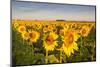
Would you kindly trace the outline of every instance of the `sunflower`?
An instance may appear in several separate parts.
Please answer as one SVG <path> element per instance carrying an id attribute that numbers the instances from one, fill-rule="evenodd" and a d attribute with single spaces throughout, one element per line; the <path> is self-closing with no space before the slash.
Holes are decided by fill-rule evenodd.
<path id="1" fill-rule="evenodd" d="M 75 23 L 71 24 L 71 28 L 75 29 L 76 27 L 77 29 L 77 25 L 78 24 Z"/>
<path id="2" fill-rule="evenodd" d="M 65 28 L 69 29 L 67 28 L 69 28 L 69 24 L 66 23 L 65 26 Z"/>
<path id="3" fill-rule="evenodd" d="M 57 41 L 56 40 L 58 37 L 58 35 L 53 32 L 51 32 L 47 34 L 43 37 L 43 47 L 48 51 L 53 51 L 55 47 L 56 45 L 57 47 Z"/>
<path id="4" fill-rule="evenodd" d="M 52 24 L 52 27 L 55 28 L 56 28 L 57 24 Z"/>
<path id="5" fill-rule="evenodd" d="M 22 33 L 26 31 L 26 27 L 24 26 L 19 26 L 18 28 L 18 32 Z"/>
<path id="6" fill-rule="evenodd" d="M 46 27 L 44 27 L 43 30 L 44 33 L 48 32 L 48 28 Z"/>
<path id="7" fill-rule="evenodd" d="M 60 30 L 59 33 L 61 37 L 63 37 L 65 33 L 66 30 L 68 30 L 68 28 L 62 27 L 64 28 Z"/>
<path id="8" fill-rule="evenodd" d="M 48 25 L 48 29 L 49 31 L 53 31 L 53 29 L 52 25 Z"/>
<path id="9" fill-rule="evenodd" d="M 81 35 L 84 37 L 88 36 L 89 33 L 91 29 L 92 28 L 87 25 L 82 26 L 82 29 L 80 31 Z"/>
<path id="10" fill-rule="evenodd" d="M 39 40 L 40 34 L 36 31 L 29 31 L 30 41 L 33 42 L 37 42 L 38 38 Z"/>
<path id="11" fill-rule="evenodd" d="M 20 25 L 16 22 L 14 22 L 13 25 L 14 28 L 16 28 Z"/>
<path id="12" fill-rule="evenodd" d="M 40 23 L 38 23 L 37 22 L 36 27 L 38 30 L 42 28 L 42 24 Z"/>
<path id="13" fill-rule="evenodd" d="M 76 42 L 78 40 L 79 36 L 76 31 L 72 30 L 64 30 L 64 35 L 62 36 L 63 42 L 61 49 L 62 49 L 62 50 L 68 57 L 72 54 L 74 54 L 74 50 L 78 50 L 78 46 Z"/>
<path id="14" fill-rule="evenodd" d="M 28 32 L 24 32 L 22 33 L 22 37 L 24 40 L 28 40 L 29 38 L 29 33 Z"/>
<path id="15" fill-rule="evenodd" d="M 36 29 L 36 25 L 34 24 L 32 24 L 32 28 L 35 29 Z"/>

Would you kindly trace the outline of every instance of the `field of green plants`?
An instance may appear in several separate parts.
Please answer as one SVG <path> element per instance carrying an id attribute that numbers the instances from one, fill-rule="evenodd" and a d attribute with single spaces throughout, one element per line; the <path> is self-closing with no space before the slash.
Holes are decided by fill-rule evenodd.
<path id="1" fill-rule="evenodd" d="M 95 61 L 96 59 L 96 31 L 95 22 L 81 22 L 63 21 L 35 21 L 17 20 L 13 20 L 12 23 L 12 59 L 13 65 L 19 66 L 20 65 L 36 65 L 47 64 L 64 63 L 71 63 L 82 62 L 86 62 Z"/>

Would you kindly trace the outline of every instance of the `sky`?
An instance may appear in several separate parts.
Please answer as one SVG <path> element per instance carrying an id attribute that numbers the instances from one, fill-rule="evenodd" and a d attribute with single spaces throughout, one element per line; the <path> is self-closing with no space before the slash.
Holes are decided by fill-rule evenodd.
<path id="1" fill-rule="evenodd" d="M 65 20 L 80 21 L 95 21 L 95 6 L 91 6 L 87 5 L 88 6 L 84 5 L 86 6 L 79 5 L 63 4 L 48 3 L 34 2 L 29 2 L 21 1 L 23 2 L 17 1 L 12 1 L 12 18 L 15 19 L 23 19 L 38 20 Z"/>

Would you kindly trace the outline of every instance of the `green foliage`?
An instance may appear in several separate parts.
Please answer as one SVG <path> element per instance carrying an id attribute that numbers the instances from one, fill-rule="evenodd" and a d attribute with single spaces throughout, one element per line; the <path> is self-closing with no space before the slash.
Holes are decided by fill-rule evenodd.
<path id="1" fill-rule="evenodd" d="M 18 65 L 26 65 L 45 64 L 45 59 L 46 59 L 45 55 L 46 55 L 45 51 L 43 47 L 41 47 L 42 45 L 42 40 L 38 40 L 38 42 L 36 43 L 32 43 L 32 45 L 28 45 L 28 43 L 26 41 L 22 42 L 23 41 L 20 35 L 21 34 L 13 30 L 12 31 L 12 52 L 13 64 Z M 75 51 L 74 54 L 73 54 L 69 57 L 67 57 L 63 52 L 62 55 L 62 63 L 71 62 L 69 63 L 73 62 L 90 61 L 95 61 L 96 59 L 96 46 L 95 44 L 96 38 L 95 34 L 96 36 L 96 30 L 97 29 L 93 28 L 92 29 L 87 37 L 80 37 L 77 42 L 79 50 L 78 48 L 78 51 Z M 51 63 L 59 63 L 60 52 L 56 50 L 52 51 L 49 51 L 48 62 Z M 62 43 L 60 35 L 58 39 L 57 38 L 58 42 L 58 46 L 55 48 L 60 48 Z M 40 37 L 40 39 L 42 39 L 41 35 Z M 42 36 L 43 34 L 41 33 Z"/>
<path id="2" fill-rule="evenodd" d="M 59 63 L 59 60 L 53 55 L 49 55 L 48 57 L 49 63 Z"/>
<path id="3" fill-rule="evenodd" d="M 25 43 L 24 45 L 21 43 L 14 43 L 12 47 L 13 57 L 14 60 L 15 58 L 15 64 L 18 65 L 26 65 L 33 64 L 33 63 L 34 57 L 33 59 L 34 53 L 32 52 L 34 52 L 31 47 L 26 45 Z"/>
<path id="4" fill-rule="evenodd" d="M 21 39 L 18 34 L 15 34 L 15 31 L 11 31 L 13 32 L 12 38 L 13 37 L 12 41 L 13 39 L 12 44 L 12 56 L 13 60 L 12 58 L 14 64 L 17 65 L 28 65 L 33 64 L 33 63 L 34 57 L 33 59 L 34 53 L 32 52 L 35 52 L 31 49 L 34 49 L 32 47 L 25 44 L 22 43 L 24 42 L 20 42 L 20 38 Z M 19 39 L 18 41 L 16 38 L 16 37 Z"/>

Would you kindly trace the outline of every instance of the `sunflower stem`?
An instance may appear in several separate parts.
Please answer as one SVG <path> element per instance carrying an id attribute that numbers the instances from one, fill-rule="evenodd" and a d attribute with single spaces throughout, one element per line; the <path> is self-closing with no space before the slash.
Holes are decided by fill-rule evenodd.
<path id="1" fill-rule="evenodd" d="M 46 50 L 46 60 L 45 61 L 47 65 L 48 62 L 48 50 Z"/>
<path id="2" fill-rule="evenodd" d="M 81 48 L 83 45 L 83 41 L 82 43 L 83 39 L 81 36 Z"/>
<path id="3" fill-rule="evenodd" d="M 62 63 L 62 51 L 60 49 L 60 63 Z"/>
<path id="4" fill-rule="evenodd" d="M 83 47 L 83 42 L 82 41 L 83 39 L 81 35 L 81 47 Z M 81 51 L 80 54 L 81 56 Z"/>
<path id="5" fill-rule="evenodd" d="M 32 45 L 32 53 L 33 51 L 33 43 Z"/>
<path id="6" fill-rule="evenodd" d="M 23 46 L 24 44 L 24 38 L 23 40 Z"/>
<path id="7" fill-rule="evenodd" d="M 29 45 L 32 45 L 32 42 L 29 42 Z"/>

